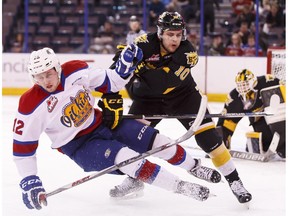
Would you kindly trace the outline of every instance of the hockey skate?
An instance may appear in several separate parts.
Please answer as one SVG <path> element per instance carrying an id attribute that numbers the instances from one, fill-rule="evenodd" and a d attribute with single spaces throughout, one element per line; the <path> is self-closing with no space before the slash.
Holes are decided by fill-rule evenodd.
<path id="1" fill-rule="evenodd" d="M 129 177 L 127 177 L 121 184 L 114 187 L 114 188 L 110 190 L 110 197 L 114 198 L 127 199 L 136 198 L 142 196 L 143 196 L 144 183 L 141 181 L 140 180 Z"/>
<path id="2" fill-rule="evenodd" d="M 179 181 L 179 184 L 178 182 L 177 187 L 175 193 L 181 194 L 186 196 L 191 197 L 195 199 L 200 201 L 204 201 L 208 198 L 210 193 L 209 188 L 193 183 L 188 182 L 184 181 Z"/>
<path id="3" fill-rule="evenodd" d="M 241 180 L 240 179 L 236 181 L 234 181 L 231 183 L 229 183 L 231 189 L 233 193 L 236 197 L 240 203 L 245 203 L 249 202 L 252 198 L 252 195 L 245 189 Z"/>
<path id="4" fill-rule="evenodd" d="M 200 179 L 204 180 L 208 182 L 215 183 L 217 183 L 221 181 L 221 174 L 217 171 L 208 167 L 202 166 L 201 165 L 201 160 L 199 159 L 194 159 L 196 162 L 195 166 L 190 170 L 187 172 L 194 176 Z"/>

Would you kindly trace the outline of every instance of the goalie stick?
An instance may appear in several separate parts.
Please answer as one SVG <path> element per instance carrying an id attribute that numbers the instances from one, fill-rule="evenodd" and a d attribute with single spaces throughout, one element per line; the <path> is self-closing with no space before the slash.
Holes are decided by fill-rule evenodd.
<path id="1" fill-rule="evenodd" d="M 268 150 L 265 154 L 254 153 L 238 151 L 236 150 L 229 150 L 230 153 L 233 158 L 243 159 L 248 160 L 264 162 L 267 162 L 271 160 L 276 153 L 276 151 L 280 138 L 279 134 L 276 131 L 274 134 Z M 198 147 L 184 146 L 187 148 L 198 150 L 203 150 Z"/>
<path id="2" fill-rule="evenodd" d="M 180 137 L 166 144 L 154 149 L 152 149 L 137 156 L 128 159 L 118 164 L 116 164 L 107 168 L 102 170 L 102 171 L 92 174 L 68 184 L 61 187 L 44 195 L 47 198 L 51 196 L 59 193 L 91 180 L 101 176 L 105 174 L 110 173 L 120 168 L 139 160 L 142 159 L 168 148 L 180 143 L 192 137 L 198 129 L 204 117 L 206 112 L 207 102 L 207 97 L 203 94 L 197 116 L 194 121 L 192 125 L 187 132 Z M 40 201 L 44 199 L 44 197 L 40 197 Z"/>
<path id="3" fill-rule="evenodd" d="M 179 119 L 196 118 L 197 116 L 197 114 L 192 114 L 174 115 L 140 115 L 142 114 L 136 115 L 129 114 L 127 115 L 123 115 L 123 118 L 130 119 L 142 119 L 146 120 L 153 119 L 165 119 L 174 118 Z M 232 113 L 220 114 L 222 113 L 216 114 L 206 114 L 205 113 L 204 118 L 230 118 L 249 117 L 255 117 L 268 116 L 272 116 L 273 114 L 274 113 L 260 112 L 254 112 L 250 113 Z"/>
<path id="4" fill-rule="evenodd" d="M 269 148 L 266 153 L 262 154 L 257 153 L 243 152 L 234 150 L 230 150 L 230 153 L 233 158 L 236 158 L 250 160 L 254 161 L 267 162 L 271 160 L 276 153 L 276 149 L 277 149 L 280 138 L 279 134 L 276 131 L 274 134 L 270 145 Z"/>

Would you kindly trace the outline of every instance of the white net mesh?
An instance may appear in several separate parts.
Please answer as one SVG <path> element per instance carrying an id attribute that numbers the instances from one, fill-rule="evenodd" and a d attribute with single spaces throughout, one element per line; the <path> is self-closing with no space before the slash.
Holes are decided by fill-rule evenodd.
<path id="1" fill-rule="evenodd" d="M 272 57 L 268 58 L 268 62 L 269 60 L 271 65 L 270 72 L 272 74 L 273 74 L 283 82 L 284 85 L 286 82 L 286 62 L 285 64 L 286 56 L 286 50 L 284 49 L 280 49 L 278 50 L 270 50 L 271 52 L 271 56 Z"/>

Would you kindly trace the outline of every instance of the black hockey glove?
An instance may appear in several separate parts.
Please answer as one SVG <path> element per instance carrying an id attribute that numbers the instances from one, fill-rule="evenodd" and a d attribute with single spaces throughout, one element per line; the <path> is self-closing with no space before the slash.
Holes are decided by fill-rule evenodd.
<path id="1" fill-rule="evenodd" d="M 106 126 L 112 129 L 115 129 L 120 123 L 122 119 L 123 111 L 123 99 L 121 95 L 117 93 L 107 93 L 102 95 L 102 100 L 99 100 L 98 102 L 98 106 L 102 109 L 103 117 L 103 121 Z"/>

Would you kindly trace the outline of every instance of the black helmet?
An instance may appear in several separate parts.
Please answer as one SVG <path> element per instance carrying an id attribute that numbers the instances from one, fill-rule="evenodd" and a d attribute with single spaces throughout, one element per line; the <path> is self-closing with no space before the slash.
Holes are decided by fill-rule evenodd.
<path id="1" fill-rule="evenodd" d="M 163 31 L 168 30 L 182 30 L 183 35 L 182 40 L 186 40 L 186 28 L 184 20 L 181 15 L 177 12 L 163 12 L 159 17 L 157 23 L 157 33 L 159 38 L 161 38 Z"/>

